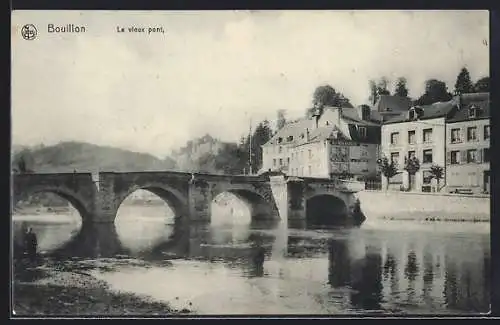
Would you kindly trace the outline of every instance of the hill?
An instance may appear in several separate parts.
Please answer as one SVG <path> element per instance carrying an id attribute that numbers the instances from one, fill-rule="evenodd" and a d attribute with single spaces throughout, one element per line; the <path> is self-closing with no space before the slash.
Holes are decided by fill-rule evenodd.
<path id="1" fill-rule="evenodd" d="M 24 157 L 28 169 L 37 172 L 45 173 L 58 172 L 71 172 L 75 171 L 80 172 L 113 171 L 135 171 L 174 170 L 176 166 L 175 162 L 168 157 L 162 160 L 150 154 L 134 152 L 109 146 L 100 146 L 92 144 L 80 142 L 62 142 L 52 146 L 40 147 L 40 146 L 29 148 L 17 146 L 12 146 L 13 153 L 12 165 L 15 170 L 21 157 Z"/>

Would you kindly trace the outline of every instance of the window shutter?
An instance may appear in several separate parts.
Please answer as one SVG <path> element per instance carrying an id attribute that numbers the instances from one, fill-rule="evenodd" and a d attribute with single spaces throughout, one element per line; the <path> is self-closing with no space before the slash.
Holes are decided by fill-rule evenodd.
<path id="1" fill-rule="evenodd" d="M 447 165 L 451 164 L 451 153 L 449 150 L 446 154 L 446 163 Z"/>
<path id="2" fill-rule="evenodd" d="M 483 150 L 485 149 L 480 149 L 475 152 L 477 152 L 476 157 L 476 162 L 479 164 L 483 162 L 482 160 L 483 158 Z"/>
<path id="3" fill-rule="evenodd" d="M 467 163 L 467 151 L 463 150 L 459 152 L 461 153 L 460 162 L 462 164 Z"/>
<path id="4" fill-rule="evenodd" d="M 462 128 L 459 132 L 460 132 L 460 142 L 463 142 L 461 143 L 465 142 L 465 141 L 467 134 L 467 130 Z"/>

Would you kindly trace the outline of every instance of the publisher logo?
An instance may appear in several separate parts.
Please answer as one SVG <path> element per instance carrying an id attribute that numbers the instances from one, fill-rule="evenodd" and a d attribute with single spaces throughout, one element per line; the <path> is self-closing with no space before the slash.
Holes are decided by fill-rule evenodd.
<path id="1" fill-rule="evenodd" d="M 33 40 L 36 38 L 37 34 L 37 30 L 35 26 L 31 24 L 27 24 L 22 27 L 21 32 L 22 37 L 26 40 Z"/>

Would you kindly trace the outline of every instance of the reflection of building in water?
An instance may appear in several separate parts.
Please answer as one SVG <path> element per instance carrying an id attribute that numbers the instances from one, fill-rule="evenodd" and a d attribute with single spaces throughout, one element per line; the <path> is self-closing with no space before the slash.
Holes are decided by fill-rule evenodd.
<path id="1" fill-rule="evenodd" d="M 430 311 L 437 311 L 444 309 L 460 311 L 479 312 L 488 310 L 489 300 L 489 264 L 490 259 L 488 249 L 484 244 L 470 243 L 464 243 L 463 247 L 448 246 L 441 240 L 418 236 L 412 237 L 403 236 L 396 238 L 388 238 L 376 244 L 371 240 L 368 246 L 364 244 L 366 253 L 362 255 L 363 249 L 358 245 L 350 245 L 345 249 L 341 247 L 335 247 L 336 252 L 330 252 L 330 275 L 329 279 L 332 286 L 340 286 L 348 284 L 359 292 L 351 297 L 352 305 L 364 308 L 377 308 L 377 302 L 384 301 L 383 307 L 387 308 L 402 303 L 418 306 Z M 378 300 L 377 293 L 384 297 Z M 339 269 L 340 262 L 345 265 Z M 347 279 L 343 271 L 348 273 Z"/>
<path id="2" fill-rule="evenodd" d="M 489 257 L 486 252 L 475 251 L 473 247 L 468 247 L 465 252 L 461 252 L 460 258 L 446 256 L 445 261 L 445 269 L 446 267 L 444 295 L 446 303 L 450 308 L 459 310 L 487 312 L 489 309 L 490 298 L 489 293 L 490 274 L 489 273 Z"/>

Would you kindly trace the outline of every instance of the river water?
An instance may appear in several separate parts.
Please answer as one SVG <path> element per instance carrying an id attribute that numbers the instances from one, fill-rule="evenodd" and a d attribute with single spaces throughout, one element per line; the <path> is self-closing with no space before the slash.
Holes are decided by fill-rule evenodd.
<path id="1" fill-rule="evenodd" d="M 421 314 L 475 314 L 489 312 L 490 290 L 490 232 L 488 223 L 460 223 L 393 221 L 373 221 L 369 219 L 358 229 L 291 229 L 283 224 L 254 224 L 242 213 L 227 210 L 213 211 L 211 225 L 184 225 L 175 221 L 170 210 L 162 206 L 123 206 L 120 210 L 115 225 L 83 227 L 76 213 L 68 214 L 39 213 L 35 215 L 14 216 L 14 237 L 17 242 L 24 227 L 31 226 L 38 236 L 39 249 L 42 253 L 57 256 L 62 259 L 79 256 L 85 259 L 119 258 L 129 256 L 151 262 L 169 260 L 171 264 L 152 263 L 148 266 L 121 266 L 110 272 L 94 272 L 95 276 L 108 282 L 113 289 L 147 295 L 169 303 L 179 308 L 186 307 L 198 314 L 349 314 L 372 313 Z"/>

